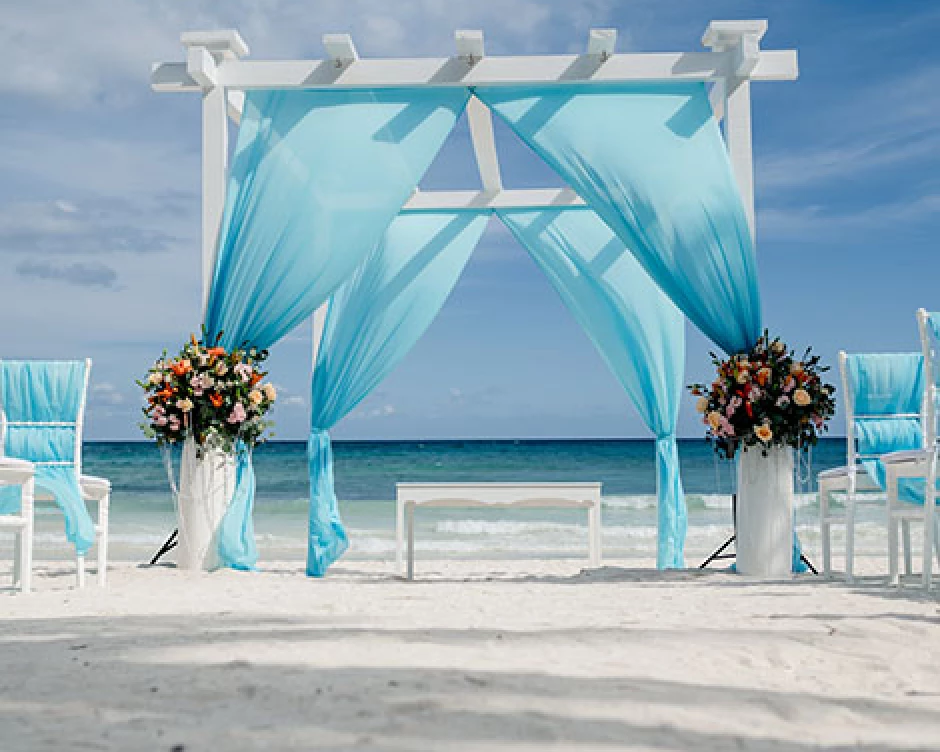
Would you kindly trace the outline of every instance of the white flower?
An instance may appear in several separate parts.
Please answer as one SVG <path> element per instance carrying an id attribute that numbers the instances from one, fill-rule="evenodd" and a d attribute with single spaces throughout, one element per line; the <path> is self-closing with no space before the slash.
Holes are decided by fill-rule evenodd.
<path id="1" fill-rule="evenodd" d="M 269 401 L 275 401 L 277 394 L 276 389 L 273 384 L 269 383 L 265 383 L 262 387 L 264 394 Z"/>
<path id="2" fill-rule="evenodd" d="M 163 380 L 163 374 L 158 372 L 149 374 L 148 383 L 155 385 L 160 384 Z"/>
<path id="3" fill-rule="evenodd" d="M 804 407 L 810 404 L 812 400 L 808 392 L 805 389 L 799 388 L 793 392 L 793 402 L 800 407 Z"/>
<path id="4" fill-rule="evenodd" d="M 228 371 L 228 366 L 221 360 L 216 366 L 215 371 L 218 376 L 224 376 Z"/>
<path id="5" fill-rule="evenodd" d="M 258 405 L 262 402 L 264 398 L 262 392 L 256 389 L 249 391 L 248 400 L 252 405 Z"/>
<path id="6" fill-rule="evenodd" d="M 187 398 L 185 398 L 177 401 L 177 407 L 183 412 L 187 412 L 191 411 L 194 405 L 192 401 Z"/>

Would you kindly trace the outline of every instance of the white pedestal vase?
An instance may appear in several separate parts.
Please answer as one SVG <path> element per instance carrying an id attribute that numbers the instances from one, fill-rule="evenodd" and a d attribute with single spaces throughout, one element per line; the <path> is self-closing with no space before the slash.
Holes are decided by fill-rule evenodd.
<path id="1" fill-rule="evenodd" d="M 192 438 L 184 442 L 181 459 L 180 478 L 177 507 L 179 538 L 177 565 L 180 569 L 212 571 L 220 565 L 218 553 L 218 535 L 221 522 L 234 492 L 236 477 L 236 465 L 234 456 L 217 450 L 204 450 L 201 457 L 197 455 L 197 448 Z"/>
<path id="2" fill-rule="evenodd" d="M 759 448 L 751 447 L 739 455 L 737 466 L 736 547 L 736 568 L 739 573 L 751 576 L 771 578 L 781 578 L 790 576 L 792 563 L 792 521 L 794 470 L 793 450 L 788 447 L 773 447 L 768 449 L 766 458 Z"/>

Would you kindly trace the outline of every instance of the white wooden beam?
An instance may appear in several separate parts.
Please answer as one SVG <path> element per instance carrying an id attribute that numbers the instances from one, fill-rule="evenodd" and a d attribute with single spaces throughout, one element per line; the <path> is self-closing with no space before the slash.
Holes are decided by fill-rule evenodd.
<path id="1" fill-rule="evenodd" d="M 605 61 L 614 54 L 617 36 L 617 29 L 591 29 L 589 33 L 589 38 L 587 48 L 587 54 L 598 57 Z"/>
<path id="2" fill-rule="evenodd" d="M 228 90 L 226 94 L 227 112 L 228 116 L 236 125 L 240 124 L 241 119 L 244 108 L 245 95 L 244 91 L 236 90 Z"/>
<path id="3" fill-rule="evenodd" d="M 496 148 L 491 111 L 477 97 L 472 97 L 469 101 L 466 109 L 473 147 L 483 190 L 492 193 L 502 189 L 500 170 Z"/>
<path id="4" fill-rule="evenodd" d="M 349 34 L 324 34 L 322 38 L 322 43 L 328 57 L 336 68 L 343 68 L 358 60 L 359 56 L 351 37 Z"/>
<path id="5" fill-rule="evenodd" d="M 202 47 L 190 47 L 187 51 L 187 61 L 186 66 L 188 75 L 203 89 L 213 88 L 217 83 L 217 67 L 214 58 L 207 49 Z"/>
<path id="6" fill-rule="evenodd" d="M 455 37 L 457 56 L 463 59 L 471 66 L 480 61 L 484 55 L 484 39 L 482 30 L 456 30 Z"/>
<path id="7" fill-rule="evenodd" d="M 502 190 L 494 194 L 486 191 L 416 191 L 402 209 L 404 213 L 439 210 L 535 209 L 575 207 L 586 208 L 586 204 L 573 190 L 566 188 L 554 189 Z"/>
<path id="8" fill-rule="evenodd" d="M 214 56 L 235 59 L 249 55 L 249 48 L 236 29 L 226 29 L 221 30 L 184 32 L 180 37 L 181 43 L 185 48 L 196 47 L 202 47 L 209 51 Z"/>
<path id="9" fill-rule="evenodd" d="M 223 60 L 218 67 L 218 85 L 241 89 L 264 88 L 322 88 L 345 87 L 386 88 L 427 85 L 440 86 L 474 86 L 586 81 L 606 82 L 655 81 L 713 81 L 727 74 L 732 52 L 693 52 L 689 53 L 642 53 L 614 54 L 600 67 L 595 56 L 577 55 L 485 57 L 471 67 L 462 58 L 435 58 L 361 59 L 338 70 L 332 60 L 274 61 Z M 793 80 L 798 76 L 796 51 L 791 50 L 762 50 L 749 77 L 753 81 Z M 156 65 L 150 82 L 156 91 L 196 91 L 200 88 L 182 68 L 170 64 Z"/>

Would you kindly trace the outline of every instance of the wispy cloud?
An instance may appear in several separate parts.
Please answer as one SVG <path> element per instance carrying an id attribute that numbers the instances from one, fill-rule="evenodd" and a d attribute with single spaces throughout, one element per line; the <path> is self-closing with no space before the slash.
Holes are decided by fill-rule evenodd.
<path id="1" fill-rule="evenodd" d="M 62 265 L 58 265 L 44 261 L 23 261 L 15 267 L 16 273 L 22 277 L 42 280 L 63 282 L 82 287 L 115 288 L 118 276 L 116 271 L 110 267 L 99 263 L 87 263 L 79 262 Z"/>
<path id="2" fill-rule="evenodd" d="M 916 223 L 934 219 L 940 212 L 940 194 L 928 194 L 910 201 L 895 202 L 856 208 L 850 211 L 833 212 L 817 205 L 788 208 L 768 208 L 758 212 L 758 229 L 761 236 L 774 240 L 796 240 L 819 242 L 831 242 L 835 239 L 842 241 L 878 230 L 892 231 L 901 223 Z"/>
<path id="3" fill-rule="evenodd" d="M 940 67 L 928 64 L 879 84 L 844 88 L 835 98 L 815 103 L 812 121 L 820 134 L 831 134 L 814 140 L 808 147 L 774 151 L 757 158 L 757 182 L 761 193 L 772 194 L 785 189 L 804 189 L 904 165 L 916 164 L 924 160 L 940 163 L 940 90 L 936 83 L 940 78 Z"/>
<path id="4" fill-rule="evenodd" d="M 57 200 L 52 202 L 12 202 L 0 207 L 0 252 L 51 255 L 76 255 L 123 252 L 146 253 L 165 251 L 179 240 L 160 228 L 139 223 L 129 223 L 127 219 L 145 212 L 127 203 L 116 205 L 112 202 L 82 210 L 71 202 Z"/>

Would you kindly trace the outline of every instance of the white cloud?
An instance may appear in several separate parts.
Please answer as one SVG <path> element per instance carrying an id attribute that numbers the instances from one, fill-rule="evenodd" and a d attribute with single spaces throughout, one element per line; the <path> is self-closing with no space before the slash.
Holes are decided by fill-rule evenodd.
<path id="1" fill-rule="evenodd" d="M 802 188 L 924 160 L 936 161 L 940 152 L 940 90 L 935 83 L 940 77 L 940 67 L 932 65 L 919 68 L 877 85 L 845 87 L 833 98 L 817 103 L 811 121 L 820 134 L 837 134 L 838 141 L 832 136 L 820 138 L 809 148 L 776 152 L 757 159 L 757 185 L 761 191 Z"/>
<path id="2" fill-rule="evenodd" d="M 940 211 L 940 194 L 927 194 L 909 201 L 894 202 L 859 208 L 846 212 L 831 212 L 818 205 L 789 208 L 769 208 L 758 211 L 758 231 L 760 236 L 776 240 L 786 239 L 819 242 L 830 242 L 836 239 L 845 240 L 853 235 L 866 234 L 876 230 L 890 231 L 900 223 L 914 223 L 935 218 Z"/>

